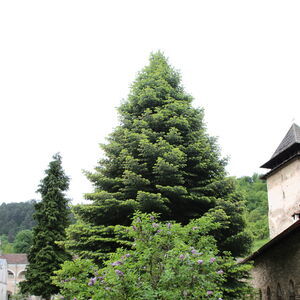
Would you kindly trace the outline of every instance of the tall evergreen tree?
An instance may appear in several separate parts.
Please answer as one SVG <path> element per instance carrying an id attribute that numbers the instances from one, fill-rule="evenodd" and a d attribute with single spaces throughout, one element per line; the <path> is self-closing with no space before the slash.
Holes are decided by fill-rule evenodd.
<path id="1" fill-rule="evenodd" d="M 35 209 L 34 218 L 37 223 L 33 230 L 33 243 L 28 256 L 29 264 L 26 270 L 26 280 L 21 283 L 21 291 L 24 293 L 29 293 L 34 295 L 41 296 L 45 299 L 50 299 L 51 295 L 58 293 L 58 288 L 52 284 L 51 276 L 54 276 L 54 271 L 58 269 L 65 260 L 70 259 L 70 255 L 66 253 L 64 249 L 55 242 L 60 241 L 65 239 L 65 229 L 69 224 L 69 217 L 68 200 L 64 194 L 69 186 L 69 179 L 65 174 L 61 164 L 61 156 L 57 153 L 50 162 L 49 167 L 45 172 L 46 176 L 42 179 L 37 192 L 41 194 L 42 200 L 35 204 Z"/>
<path id="2" fill-rule="evenodd" d="M 149 64 L 138 75 L 132 86 L 128 99 L 119 107 L 120 124 L 109 137 L 107 145 L 102 145 L 106 158 L 101 160 L 93 173 L 87 173 L 87 177 L 95 186 L 94 192 L 86 194 L 86 199 L 93 201 L 88 205 L 80 205 L 74 208 L 78 218 L 78 223 L 70 227 L 66 244 L 67 248 L 83 257 L 89 257 L 99 261 L 124 241 L 115 233 L 115 224 L 129 225 L 134 211 L 139 210 L 143 212 L 159 212 L 162 220 L 173 220 L 186 224 L 190 219 L 197 218 L 216 206 L 221 198 L 231 202 L 234 192 L 232 181 L 225 178 L 225 170 L 226 160 L 220 157 L 219 149 L 215 139 L 207 134 L 203 118 L 204 114 L 202 109 L 196 109 L 191 106 L 192 97 L 185 92 L 181 84 L 180 74 L 169 65 L 167 59 L 159 52 L 151 55 Z M 241 218 L 239 228 L 232 229 L 226 239 L 238 234 L 246 241 L 248 236 L 243 232 L 245 225 Z M 240 201 L 234 199 L 237 210 L 235 214 L 239 214 L 241 209 Z M 248 245 L 236 252 L 234 256 L 245 252 Z"/>

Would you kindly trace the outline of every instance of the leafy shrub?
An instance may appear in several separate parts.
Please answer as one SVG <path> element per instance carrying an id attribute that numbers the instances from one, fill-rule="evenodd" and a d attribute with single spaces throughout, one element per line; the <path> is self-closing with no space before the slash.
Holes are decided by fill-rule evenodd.
<path id="1" fill-rule="evenodd" d="M 104 268 L 100 269 L 89 260 L 79 259 L 64 263 L 61 270 L 57 271 L 53 282 L 60 287 L 61 294 L 68 299 L 84 300 L 91 299 L 97 300 L 104 299 L 122 300 L 127 299 L 162 299 L 166 300 L 183 299 L 242 299 L 250 290 L 249 286 L 241 279 L 246 277 L 250 265 L 237 265 L 227 252 L 223 257 L 219 256 L 215 240 L 209 233 L 221 226 L 212 216 L 208 215 L 192 221 L 186 227 L 176 223 L 157 223 L 157 215 L 151 214 L 136 213 L 131 228 L 118 227 L 122 231 L 126 230 L 128 236 L 134 239 L 133 249 L 129 250 L 121 248 L 111 255 Z"/>

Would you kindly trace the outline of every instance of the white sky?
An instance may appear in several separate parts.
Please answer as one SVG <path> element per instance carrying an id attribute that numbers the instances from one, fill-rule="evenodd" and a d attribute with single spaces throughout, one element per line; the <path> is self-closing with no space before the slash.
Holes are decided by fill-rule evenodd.
<path id="1" fill-rule="evenodd" d="M 136 0 L 84 1 L 2 0 L 0 4 L 0 126 L 1 130 L 0 155 L 0 202 L 18 202 L 40 197 L 34 193 L 54 152 L 61 152 L 66 173 L 71 177 L 70 197 L 74 203 L 82 202 L 82 194 L 93 190 L 82 173 L 82 169 L 92 170 L 103 154 L 98 147 L 117 124 L 117 113 L 115 109 L 128 94 L 129 86 L 140 69 L 147 64 L 150 52 L 160 49 L 168 56 L 171 64 L 181 70 L 184 88 L 195 97 L 194 107 L 205 107 L 205 117 L 209 133 L 218 136 L 223 155 L 230 155 L 229 174 L 235 176 L 250 175 L 254 172 L 264 172 L 258 167 L 268 160 L 294 121 L 300 123 L 300 1 L 242 1 L 214 1 Z"/>

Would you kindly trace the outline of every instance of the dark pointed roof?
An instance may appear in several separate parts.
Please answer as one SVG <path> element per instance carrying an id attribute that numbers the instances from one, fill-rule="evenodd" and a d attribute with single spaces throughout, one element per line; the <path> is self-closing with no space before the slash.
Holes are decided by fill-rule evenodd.
<path id="1" fill-rule="evenodd" d="M 284 162 L 290 159 L 296 155 L 300 154 L 300 127 L 296 124 L 294 123 L 291 127 L 278 147 L 272 156 L 270 160 L 260 167 L 264 168 L 273 169 L 280 165 Z"/>
<path id="2" fill-rule="evenodd" d="M 286 135 L 278 147 L 275 152 L 272 156 L 272 158 L 276 156 L 291 146 L 296 143 L 300 143 L 300 127 L 294 123 L 291 127 Z"/>

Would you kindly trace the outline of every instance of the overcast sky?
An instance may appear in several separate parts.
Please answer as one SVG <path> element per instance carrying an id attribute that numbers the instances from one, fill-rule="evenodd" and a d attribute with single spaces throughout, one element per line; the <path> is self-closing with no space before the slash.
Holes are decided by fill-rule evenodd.
<path id="1" fill-rule="evenodd" d="M 204 108 L 207 127 L 210 134 L 218 137 L 223 156 L 229 155 L 228 174 L 235 176 L 250 175 L 255 172 L 264 172 L 258 167 L 269 159 L 293 122 L 300 123 L 300 1 L 225 1 L 192 1 L 158 0 L 82 1 L 2 0 L 0 4 L 0 121 L 1 132 L 0 153 L 0 202 L 18 202 L 40 197 L 35 191 L 54 152 L 62 152 L 64 170 L 71 178 L 69 197 L 76 203 L 82 202 L 84 193 L 93 190 L 81 169 L 92 170 L 103 154 L 98 147 L 118 123 L 116 108 L 127 96 L 129 88 L 137 73 L 147 63 L 151 51 L 163 50 L 173 66 L 181 71 L 183 83 L 187 91 L 194 96 L 193 106 Z"/>

